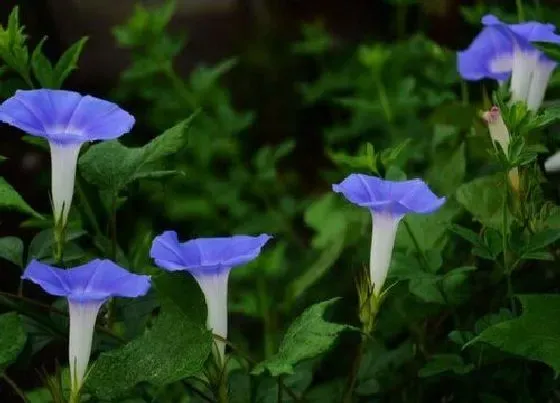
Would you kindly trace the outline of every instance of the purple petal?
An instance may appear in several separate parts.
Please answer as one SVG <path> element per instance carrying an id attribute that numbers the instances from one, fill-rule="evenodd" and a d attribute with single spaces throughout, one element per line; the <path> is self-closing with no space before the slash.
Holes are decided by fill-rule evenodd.
<path id="1" fill-rule="evenodd" d="M 418 179 L 403 181 L 389 181 L 381 179 L 377 177 L 360 174 L 351 174 L 339 184 L 333 185 L 333 190 L 338 193 L 342 193 L 347 200 L 362 207 L 368 208 L 372 211 L 392 214 L 397 215 L 403 215 L 411 212 L 418 213 L 429 213 L 435 211 L 445 202 L 445 198 L 438 198 L 428 187 L 422 180 Z"/>
<path id="2" fill-rule="evenodd" d="M 186 270 L 196 275 L 207 275 L 216 274 L 237 266 L 243 265 L 254 259 L 259 255 L 262 248 L 271 237 L 265 234 L 255 237 L 242 235 L 219 238 L 201 238 L 188 241 L 180 244 L 174 231 L 167 231 L 155 238 L 151 250 L 151 257 L 155 259 L 155 264 L 164 269 L 172 271 L 179 270 Z"/>
<path id="3" fill-rule="evenodd" d="M 46 265 L 34 260 L 27 267 L 22 278 L 30 280 L 42 287 L 45 291 L 53 295 L 64 296 L 71 300 L 80 302 L 93 301 L 102 301 L 114 296 L 127 297 L 137 297 L 146 294 L 150 287 L 150 276 L 132 274 L 109 260 L 96 259 L 84 265 L 68 269 L 62 269 Z"/>
<path id="4" fill-rule="evenodd" d="M 162 268 L 170 271 L 185 270 L 186 266 L 186 263 L 183 257 L 182 247 L 177 237 L 177 233 L 174 231 L 165 231 L 164 233 L 156 237 L 153 241 L 149 256 L 154 260 L 156 265 Z"/>
<path id="5" fill-rule="evenodd" d="M 22 279 L 27 279 L 38 285 L 51 295 L 67 297 L 72 293 L 66 282 L 66 270 L 46 265 L 36 260 L 32 260 L 25 270 L 22 276 Z"/>
<path id="6" fill-rule="evenodd" d="M 134 123 L 134 118 L 115 104 L 110 102 L 89 96 L 83 96 L 76 92 L 60 90 L 38 89 L 40 90 L 18 90 L 15 95 L 0 105 L 0 120 L 33 135 L 43 137 L 51 141 L 61 144 L 71 144 L 81 143 L 86 141 L 112 139 L 120 136 L 130 130 Z"/>
<path id="7" fill-rule="evenodd" d="M 486 78 L 498 80 L 506 80 L 510 74 L 512 69 L 512 65 L 514 44 L 518 42 L 522 43 L 524 41 L 519 38 L 506 27 L 499 25 L 485 27 L 466 50 L 458 53 L 457 60 L 458 71 L 463 78 L 467 80 L 478 80 Z"/>

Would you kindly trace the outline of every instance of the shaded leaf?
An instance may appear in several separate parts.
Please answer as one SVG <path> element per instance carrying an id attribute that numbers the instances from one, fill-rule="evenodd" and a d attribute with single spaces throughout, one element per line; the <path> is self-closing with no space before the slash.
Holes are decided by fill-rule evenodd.
<path id="1" fill-rule="evenodd" d="M 28 214 L 34 216 L 38 218 L 43 218 L 40 214 L 35 211 L 19 194 L 4 178 L 0 177 L 0 210 L 16 211 Z"/>
<path id="2" fill-rule="evenodd" d="M 352 326 L 328 322 L 324 319 L 327 309 L 334 305 L 340 298 L 335 298 L 314 305 L 305 310 L 301 316 L 296 319 L 288 329 L 277 353 L 269 359 L 258 364 L 254 369 L 252 373 L 258 375 L 267 371 L 274 377 L 286 374 L 294 374 L 294 369 L 295 365 L 302 361 L 314 358 L 330 349 L 334 344 L 342 332 L 354 330 Z"/>
<path id="3" fill-rule="evenodd" d="M 560 371 L 560 322 L 558 318 L 560 314 L 560 295 L 518 295 L 523 311 L 519 317 L 501 322 L 487 328 L 468 344 L 479 342 L 487 343 L 501 350 L 532 360 L 544 362 L 558 372 Z"/>
<path id="4" fill-rule="evenodd" d="M 0 258 L 7 260 L 16 265 L 22 268 L 23 264 L 23 255 L 24 245 L 22 240 L 16 237 L 8 236 L 10 237 L 6 237 L 0 238 Z"/>
<path id="5" fill-rule="evenodd" d="M 26 334 L 24 330 L 19 316 L 15 313 L 7 313 L 7 314 L 0 315 L 0 371 L 1 374 L 8 366 L 14 362 L 22 350 L 26 342 Z"/>

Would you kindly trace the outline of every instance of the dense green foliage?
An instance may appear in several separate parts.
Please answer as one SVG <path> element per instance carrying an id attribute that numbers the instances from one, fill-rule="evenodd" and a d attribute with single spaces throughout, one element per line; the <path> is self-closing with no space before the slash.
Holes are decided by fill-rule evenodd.
<path id="1" fill-rule="evenodd" d="M 560 296 L 560 213 L 557 176 L 543 174 L 542 161 L 560 146 L 554 131 L 560 112 L 553 100 L 535 114 L 488 82 L 467 85 L 457 73 L 455 51 L 444 48 L 420 33 L 392 43 L 370 42 L 340 47 L 320 24 L 303 25 L 301 40 L 290 47 L 289 57 L 314 65 L 319 73 L 312 81 L 292 83 L 298 94 L 297 114 L 320 110 L 330 119 L 317 129 L 321 132 L 311 158 L 301 148 L 302 131 L 270 144 L 255 137 L 258 114 L 236 107 L 224 81 L 238 69 L 251 69 L 250 54 L 196 69 L 184 78 L 174 68 L 174 58 L 187 46 L 186 38 L 169 33 L 168 24 L 174 12 L 173 2 L 152 11 L 139 5 L 128 21 L 114 30 L 115 41 L 132 53 L 132 60 L 110 97 L 123 104 L 136 104 L 138 120 L 154 139 L 141 146 L 132 138 L 84 146 L 79 161 L 75 208 L 71 211 L 62 263 L 67 266 L 101 256 L 113 259 L 133 272 L 154 275 L 154 289 L 142 299 L 113 301 L 98 319 L 90 372 L 85 384 L 84 402 L 168 403 L 216 401 L 210 362 L 212 335 L 205 329 L 206 311 L 204 300 L 191 277 L 158 271 L 148 256 L 151 240 L 163 228 L 172 227 L 189 237 L 268 232 L 276 238 L 253 263 L 232 271 L 230 286 L 230 358 L 227 364 L 229 402 L 470 402 L 553 402 L 560 394 Z M 355 171 L 395 180 L 422 177 L 437 194 L 449 198 L 443 208 L 431 215 L 408 215 L 399 227 L 385 295 L 371 335 L 360 333 L 360 312 L 355 280 L 369 260 L 370 214 L 352 205 L 330 191 L 330 186 Z M 68 326 L 65 303 L 58 299 L 34 301 L 20 284 L 19 290 L 1 288 L 0 303 L 8 312 L 0 316 L 0 369 L 10 383 L 10 372 L 31 371 L 32 358 L 52 345 L 64 345 Z M 53 64 L 42 53 L 43 41 L 30 51 L 16 9 L 0 32 L 1 96 L 6 99 L 18 88 L 61 88 L 78 63 L 87 39 L 75 43 Z M 49 213 L 29 205 L 6 180 L 0 177 L 0 211 L 21 216 L 22 226 L 37 233 L 28 246 L 16 236 L 0 238 L 0 256 L 7 270 L 20 270 L 33 258 L 52 263 L 54 238 Z M 61 368 L 44 371 L 43 385 L 23 392 L 30 403 L 65 402 L 69 395 L 66 355 L 60 354 Z M 494 144 L 479 113 L 497 104 L 513 137 L 507 154 Z M 477 28 L 481 16 L 489 11 L 511 22 L 518 16 L 480 6 L 462 8 L 465 19 Z M 558 18 L 560 14 L 524 5 L 524 19 Z M 507 174 L 513 168 L 520 170 L 520 192 L 510 188 Z M 559 82 L 558 70 L 550 83 L 547 99 L 553 99 Z M 43 142 L 24 137 L 33 147 L 46 148 Z M 301 163 L 302 156 L 313 159 L 313 168 Z"/>

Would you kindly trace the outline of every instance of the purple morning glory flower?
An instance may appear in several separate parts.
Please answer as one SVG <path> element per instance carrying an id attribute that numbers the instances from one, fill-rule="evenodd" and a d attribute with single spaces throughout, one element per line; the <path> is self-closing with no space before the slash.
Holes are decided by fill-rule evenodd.
<path id="1" fill-rule="evenodd" d="M 193 275 L 203 292 L 208 309 L 208 328 L 221 337 L 227 338 L 227 288 L 229 273 L 232 268 L 246 264 L 258 257 L 264 245 L 270 240 L 271 236 L 264 234 L 255 237 L 242 235 L 217 238 L 200 238 L 180 243 L 175 231 L 166 231 L 154 239 L 150 253 L 157 266 L 168 271 L 188 271 Z M 223 343 L 218 343 L 219 357 L 223 359 L 225 347 Z"/>
<path id="2" fill-rule="evenodd" d="M 66 297 L 68 302 L 70 320 L 69 343 L 69 358 L 72 393 L 79 393 L 88 364 L 91 351 L 92 338 L 97 315 L 102 304 L 110 297 L 138 297 L 146 294 L 150 287 L 150 276 L 132 274 L 109 260 L 95 259 L 84 265 L 68 269 L 53 267 L 34 260 L 27 267 L 22 278 L 29 280 L 40 286 L 43 290 L 52 295 Z"/>
<path id="3" fill-rule="evenodd" d="M 53 209 L 56 222 L 66 223 L 72 199 L 77 160 L 81 145 L 88 141 L 114 139 L 130 131 L 135 121 L 133 117 L 113 103 L 90 96 L 83 96 L 76 92 L 61 90 L 38 89 L 40 90 L 18 90 L 15 94 L 0 105 L 0 120 L 29 134 L 47 139 L 49 143 L 51 152 L 52 188 Z"/>
<path id="4" fill-rule="evenodd" d="M 445 198 L 438 198 L 421 179 L 402 181 L 388 181 L 377 177 L 360 174 L 351 174 L 340 183 L 332 186 L 334 192 L 342 193 L 347 200 L 361 207 L 369 209 L 372 214 L 372 238 L 370 254 L 370 280 L 376 295 L 379 296 L 387 276 L 399 222 L 405 214 L 412 213 L 428 214 L 437 210 L 445 203 Z"/>
<path id="5" fill-rule="evenodd" d="M 511 90 L 513 100 L 526 102 L 529 110 L 537 110 L 542 103 L 548 82 L 556 63 L 548 58 L 531 43 L 536 42 L 560 43 L 560 35 L 556 34 L 554 25 L 531 22 L 516 24 L 505 24 L 493 15 L 487 15 L 482 18 L 483 29 L 466 51 L 458 52 L 457 60 L 459 73 L 465 80 L 478 80 L 486 78 L 493 79 L 502 82 L 511 77 Z"/>

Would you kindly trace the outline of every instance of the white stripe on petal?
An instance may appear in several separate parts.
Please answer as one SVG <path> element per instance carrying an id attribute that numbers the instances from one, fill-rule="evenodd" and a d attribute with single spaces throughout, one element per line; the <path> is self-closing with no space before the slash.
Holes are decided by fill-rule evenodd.
<path id="1" fill-rule="evenodd" d="M 62 145 L 50 142 L 51 160 L 51 187 L 54 215 L 56 224 L 62 219 L 62 225 L 66 223 L 69 211 L 71 206 L 73 195 L 76 170 L 78 155 L 80 150 L 81 144 L 74 144 Z"/>
<path id="2" fill-rule="evenodd" d="M 528 110 L 537 111 L 540 107 L 544 98 L 547 86 L 552 73 L 556 66 L 555 62 L 544 60 L 539 60 L 535 66 L 532 76 L 531 83 L 528 94 L 527 102 Z"/>
<path id="3" fill-rule="evenodd" d="M 523 51 L 517 47 L 514 52 L 512 68 L 511 85 L 512 101 L 522 101 L 527 102 L 529 94 L 533 72 L 537 64 L 539 57 L 539 53 L 536 51 Z"/>
<path id="4" fill-rule="evenodd" d="M 388 272 L 391 261 L 395 239 L 399 223 L 403 216 L 384 213 L 372 213 L 372 236 L 370 254 L 370 279 L 376 295 L 379 295 L 387 277 Z"/>
<path id="5" fill-rule="evenodd" d="M 69 343 L 69 359 L 72 391 L 76 393 L 81 387 L 87 368 L 91 352 L 93 333 L 97 316 L 100 308 L 103 302 L 98 301 L 90 302 L 73 302 L 69 300 L 68 303 L 70 320 Z"/>

